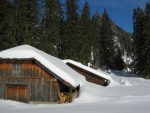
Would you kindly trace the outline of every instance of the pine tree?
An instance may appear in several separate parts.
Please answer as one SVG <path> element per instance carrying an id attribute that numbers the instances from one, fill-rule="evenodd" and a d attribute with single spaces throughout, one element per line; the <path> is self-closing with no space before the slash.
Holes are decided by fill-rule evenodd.
<path id="1" fill-rule="evenodd" d="M 120 71 L 124 69 L 124 61 L 123 61 L 120 49 L 117 49 L 116 56 L 115 54 L 114 67 L 115 69 Z"/>
<path id="2" fill-rule="evenodd" d="M 58 57 L 62 59 L 64 57 L 63 54 L 63 50 L 62 52 L 63 48 L 62 50 L 63 46 L 63 43 L 62 43 L 65 36 L 65 31 L 64 33 L 65 29 L 64 30 L 65 26 L 65 13 L 63 9 L 64 6 L 61 4 L 59 5 L 60 13 L 60 42 L 58 48 L 58 53 L 59 53 Z"/>
<path id="3" fill-rule="evenodd" d="M 57 56 L 58 56 L 59 47 L 60 41 L 60 24 L 61 20 L 60 15 L 60 5 L 59 0 L 46 0 L 46 5 L 45 9 L 46 14 L 45 18 L 43 22 L 43 30 L 41 42 L 41 46 L 43 49 L 43 50 L 52 55 Z"/>
<path id="4" fill-rule="evenodd" d="M 111 68 L 113 68 L 114 62 L 114 55 L 115 57 L 114 47 L 113 34 L 112 27 L 112 23 L 107 12 L 106 11 L 105 9 L 104 12 L 102 16 L 102 22 L 100 26 L 101 32 L 100 31 L 101 36 L 100 41 L 100 45 L 101 49 L 99 55 L 100 53 L 100 67 L 105 67 L 106 69 Z"/>
<path id="5" fill-rule="evenodd" d="M 79 34 L 78 30 L 79 28 L 79 19 L 78 14 L 77 10 L 78 12 L 77 0 L 66 0 L 66 20 L 64 30 L 64 36 L 62 40 L 62 44 L 63 58 L 68 58 L 76 60 L 78 60 L 78 55 L 76 54 L 80 52 L 78 46 L 76 45 L 80 44 L 78 42 Z"/>
<path id="6" fill-rule="evenodd" d="M 34 44 L 36 41 L 35 36 L 36 38 L 36 27 L 38 23 L 38 9 L 37 0 L 14 0 L 13 2 L 15 10 L 14 17 L 14 24 L 13 22 L 14 29 L 13 33 L 15 40 L 15 45 L 27 44 L 34 45 Z"/>
<path id="7" fill-rule="evenodd" d="M 99 66 L 99 61 L 100 55 L 99 57 L 99 52 L 101 48 L 100 49 L 100 45 L 99 41 L 101 37 L 100 36 L 100 22 L 101 18 L 100 20 L 100 15 L 97 11 L 93 16 L 92 19 L 92 23 L 91 21 L 92 25 L 92 34 L 91 32 L 92 38 L 91 37 L 92 41 L 91 39 L 92 51 L 92 55 L 93 59 L 92 57 L 92 62 L 91 62 L 93 67 L 96 68 L 100 67 Z"/>
<path id="8" fill-rule="evenodd" d="M 35 26 L 38 26 L 38 13 L 39 15 L 38 11 L 38 7 L 37 0 L 28 0 L 27 3 L 27 17 L 26 15 L 27 19 L 27 24 L 28 22 L 27 28 L 28 32 L 27 30 L 27 36 L 29 36 L 25 38 L 25 42 L 23 42 L 30 45 L 34 45 L 32 46 L 36 45 L 37 37 L 36 39 L 37 35 L 37 27 Z"/>
<path id="9" fill-rule="evenodd" d="M 150 3 L 147 3 L 146 6 L 145 10 L 145 14 L 144 29 L 144 36 L 145 40 L 144 47 L 144 55 L 143 55 L 145 60 L 147 61 L 145 61 L 144 70 L 144 77 L 146 78 L 150 78 L 150 31 L 149 33 L 150 29 Z"/>
<path id="10" fill-rule="evenodd" d="M 28 22 L 27 17 L 28 13 L 27 8 L 28 1 L 26 0 L 15 0 L 15 5 L 14 3 L 15 7 L 14 27 L 15 30 L 14 31 L 15 42 L 15 45 L 19 45 L 24 44 L 25 38 L 28 37 L 28 33 L 27 35 L 28 29 L 27 30 L 28 26 Z"/>
<path id="11" fill-rule="evenodd" d="M 11 36 L 11 28 L 12 30 L 11 26 L 12 27 L 11 25 L 13 20 L 12 19 L 12 4 L 7 0 L 0 0 L 0 51 L 11 47 L 13 46 L 13 38 Z"/>
<path id="12" fill-rule="evenodd" d="M 89 61 L 90 63 L 91 57 L 91 48 L 92 50 L 91 46 L 92 47 L 91 43 L 92 45 L 91 40 L 92 42 L 91 33 L 91 23 L 90 16 L 91 18 L 90 11 L 90 10 L 87 0 L 86 0 L 84 5 L 83 8 L 81 15 L 81 34 L 80 36 L 81 38 L 77 40 L 82 42 L 79 42 L 81 46 L 79 46 L 80 50 L 80 60 L 82 63 L 87 65 L 88 63 Z"/>
<path id="13" fill-rule="evenodd" d="M 134 28 L 133 37 L 134 41 L 133 39 L 134 51 L 134 62 L 135 72 L 140 75 L 145 74 L 143 73 L 144 71 L 144 64 L 145 64 L 143 52 L 144 48 L 144 43 L 145 41 L 143 32 L 144 28 L 144 14 L 143 10 L 138 7 L 139 8 L 134 9 L 133 19 L 134 23 Z"/>

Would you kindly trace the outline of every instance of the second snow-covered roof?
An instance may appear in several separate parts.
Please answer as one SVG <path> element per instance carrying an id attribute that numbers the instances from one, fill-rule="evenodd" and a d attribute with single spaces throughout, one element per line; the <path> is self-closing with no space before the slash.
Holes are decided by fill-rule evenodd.
<path id="1" fill-rule="evenodd" d="M 9 59 L 18 59 L 33 58 L 37 60 L 38 61 L 49 70 L 65 81 L 69 83 L 73 86 L 75 87 L 79 85 L 81 81 L 79 78 L 80 75 L 75 71 L 62 62 L 61 60 L 46 53 L 31 46 L 27 45 L 21 45 L 23 46 L 19 46 L 5 50 L 1 52 L 0 53 L 0 58 Z"/>
<path id="2" fill-rule="evenodd" d="M 102 72 L 100 72 L 96 70 L 84 65 L 79 62 L 74 61 L 69 59 L 65 60 L 62 61 L 65 63 L 70 63 L 76 66 L 80 67 L 80 68 L 90 72 L 97 75 L 106 79 L 109 79 L 109 77 L 106 73 Z"/>

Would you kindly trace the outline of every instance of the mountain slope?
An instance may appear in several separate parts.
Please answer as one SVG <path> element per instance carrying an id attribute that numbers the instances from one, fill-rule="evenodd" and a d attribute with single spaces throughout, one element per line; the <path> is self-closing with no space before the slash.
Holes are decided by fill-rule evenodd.
<path id="1" fill-rule="evenodd" d="M 130 56 L 132 49 L 131 51 L 132 47 L 132 34 L 125 31 L 121 28 L 118 26 L 114 24 L 113 25 L 112 29 L 113 29 L 115 39 L 114 37 L 114 39 L 117 46 L 123 51 L 126 51 Z"/>

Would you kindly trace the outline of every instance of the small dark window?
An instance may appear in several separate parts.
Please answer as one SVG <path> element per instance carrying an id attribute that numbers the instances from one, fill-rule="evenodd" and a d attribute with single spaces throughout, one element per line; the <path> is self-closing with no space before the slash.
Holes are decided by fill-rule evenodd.
<path id="1" fill-rule="evenodd" d="M 20 64 L 13 64 L 13 68 L 12 73 L 13 76 L 20 76 L 21 72 Z"/>

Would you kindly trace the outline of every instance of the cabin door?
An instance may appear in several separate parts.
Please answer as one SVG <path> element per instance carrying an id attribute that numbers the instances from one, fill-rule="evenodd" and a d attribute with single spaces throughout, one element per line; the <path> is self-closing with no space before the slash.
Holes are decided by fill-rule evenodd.
<path id="1" fill-rule="evenodd" d="M 23 102 L 27 102 L 28 100 L 27 96 L 28 98 L 28 93 L 27 86 L 25 85 L 7 85 L 7 99 L 12 100 L 14 100 Z"/>

